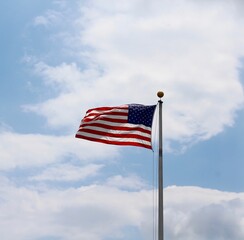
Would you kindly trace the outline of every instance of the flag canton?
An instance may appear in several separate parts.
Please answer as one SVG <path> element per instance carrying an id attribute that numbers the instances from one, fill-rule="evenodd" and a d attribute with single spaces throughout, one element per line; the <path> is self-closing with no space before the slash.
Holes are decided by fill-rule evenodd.
<path id="1" fill-rule="evenodd" d="M 151 127 L 152 125 L 153 117 L 156 106 L 157 105 L 147 106 L 146 106 L 138 104 L 129 104 L 128 107 L 129 108 L 128 113 L 128 123 L 135 124 L 142 124 L 148 127 Z"/>

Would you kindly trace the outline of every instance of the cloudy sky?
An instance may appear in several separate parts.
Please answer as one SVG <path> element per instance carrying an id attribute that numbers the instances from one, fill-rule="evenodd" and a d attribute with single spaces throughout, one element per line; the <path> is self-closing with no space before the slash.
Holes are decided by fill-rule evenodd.
<path id="1" fill-rule="evenodd" d="M 155 219 L 155 168 L 157 160 L 157 147 L 156 134 L 153 134 L 155 152 L 140 148 L 110 146 L 73 138 L 81 120 L 88 108 L 103 106 L 115 106 L 128 103 L 157 104 L 156 92 L 162 89 L 165 93 L 163 108 L 164 146 L 164 192 L 165 240 L 244 240 L 244 150 L 243 145 L 244 123 L 244 29 L 243 0 L 150 0 L 125 0 L 121 1 L 107 0 L 11 0 L 1 2 L 0 28 L 1 33 L 0 108 L 0 238 L 6 240 L 122 240 L 155 239 L 154 227 Z M 157 130 L 157 115 L 152 130 Z"/>

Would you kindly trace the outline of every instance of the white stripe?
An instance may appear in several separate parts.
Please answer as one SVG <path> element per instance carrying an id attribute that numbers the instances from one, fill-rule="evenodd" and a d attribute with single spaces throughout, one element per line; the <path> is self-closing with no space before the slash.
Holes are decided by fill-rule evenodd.
<path id="1" fill-rule="evenodd" d="M 100 127 L 88 126 L 84 126 L 86 127 L 82 127 L 81 132 L 83 128 L 84 129 L 87 129 L 100 131 L 105 133 L 118 134 L 137 134 L 137 135 L 146 137 L 150 138 L 151 136 L 151 134 L 145 133 L 140 131 L 130 130 L 131 129 L 127 130 L 117 130 L 109 129 Z"/>

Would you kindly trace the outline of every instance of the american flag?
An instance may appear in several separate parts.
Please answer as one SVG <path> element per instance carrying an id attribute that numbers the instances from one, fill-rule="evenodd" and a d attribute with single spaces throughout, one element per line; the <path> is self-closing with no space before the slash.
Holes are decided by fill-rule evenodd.
<path id="1" fill-rule="evenodd" d="M 114 107 L 102 107 L 90 109 L 87 111 L 85 116 L 82 120 L 79 129 L 74 137 L 92 141 L 104 143 L 109 144 L 119 145 L 136 146 L 152 149 L 151 140 L 151 130 L 154 112 L 156 107 L 156 105 L 147 106 L 139 104 L 130 104 Z"/>

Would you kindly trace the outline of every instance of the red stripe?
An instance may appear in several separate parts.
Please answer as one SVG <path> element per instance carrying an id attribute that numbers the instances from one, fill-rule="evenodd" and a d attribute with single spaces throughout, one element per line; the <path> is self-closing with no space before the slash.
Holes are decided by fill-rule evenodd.
<path id="1" fill-rule="evenodd" d="M 76 134 L 76 136 L 74 137 L 84 139 L 97 142 L 108 144 L 116 145 L 133 146 L 143 147 L 145 148 L 152 149 L 152 147 L 148 145 L 140 143 L 134 142 L 121 142 L 113 141 L 102 139 L 95 138 L 84 136 L 83 136 Z"/>
<path id="2" fill-rule="evenodd" d="M 91 133 L 92 134 L 99 135 L 103 137 L 103 136 L 119 138 L 131 138 L 143 140 L 151 142 L 150 141 L 150 137 L 140 136 L 142 135 L 137 134 L 125 133 L 119 134 L 107 132 L 97 131 L 99 130 L 85 129 L 81 129 L 81 132 Z"/>
<path id="3" fill-rule="evenodd" d="M 139 131 L 144 133 L 151 134 L 151 131 L 143 128 L 136 125 L 132 127 L 131 125 L 131 127 L 119 126 L 112 126 L 107 124 L 97 123 L 87 123 L 89 124 L 83 123 L 85 124 L 81 124 L 79 130 L 80 130 L 84 127 L 88 126 L 95 127 L 100 127 L 106 129 L 116 130 L 127 131 L 127 130 L 129 131 L 136 130 L 134 131 Z"/>

